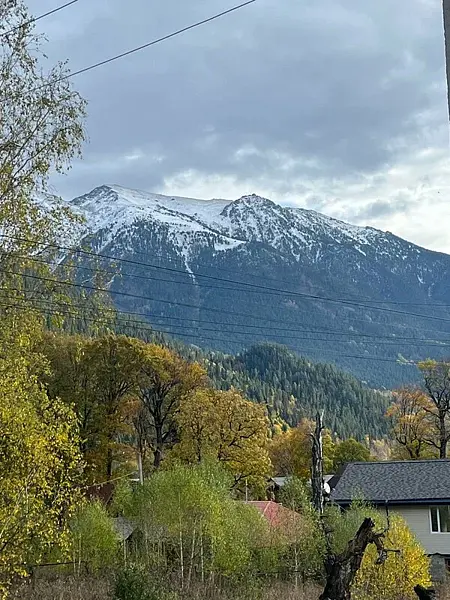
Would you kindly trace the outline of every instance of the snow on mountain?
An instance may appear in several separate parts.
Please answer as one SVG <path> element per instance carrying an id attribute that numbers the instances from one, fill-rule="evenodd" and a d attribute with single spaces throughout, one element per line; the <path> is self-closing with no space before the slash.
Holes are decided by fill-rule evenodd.
<path id="1" fill-rule="evenodd" d="M 83 196 L 74 199 L 68 203 L 76 212 L 84 216 L 86 223 L 85 234 L 101 236 L 102 241 L 101 246 L 106 247 L 118 236 L 122 235 L 139 223 L 154 227 L 161 227 L 165 229 L 171 241 L 180 254 L 187 256 L 194 241 L 201 246 L 212 240 L 215 251 L 221 251 L 239 246 L 242 242 L 219 232 L 212 225 L 216 216 L 220 215 L 220 211 L 228 202 L 219 200 L 205 201 L 184 198 L 170 197 L 127 189 L 116 185 L 114 186 L 102 186 Z"/>
<path id="2" fill-rule="evenodd" d="M 267 244 L 298 259 L 306 251 L 312 253 L 319 260 L 323 247 L 330 243 L 352 245 L 361 255 L 365 255 L 364 246 L 385 241 L 387 234 L 369 227 L 353 226 L 307 209 L 282 207 L 267 199 L 254 195 L 245 196 L 235 201 L 218 199 L 206 200 L 166 196 L 128 189 L 117 185 L 103 186 L 93 189 L 90 193 L 69 201 L 71 208 L 86 219 L 85 234 L 101 234 L 101 247 L 106 247 L 119 235 L 139 223 L 165 228 L 172 242 L 182 255 L 190 254 L 194 243 L 200 247 L 212 244 L 216 252 L 230 250 L 249 242 L 259 242 Z"/>

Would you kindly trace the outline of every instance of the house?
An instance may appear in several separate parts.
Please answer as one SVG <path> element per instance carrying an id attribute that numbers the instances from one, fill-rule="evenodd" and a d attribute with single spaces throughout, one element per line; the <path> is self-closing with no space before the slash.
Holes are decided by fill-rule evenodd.
<path id="1" fill-rule="evenodd" d="M 100 484 L 94 484 L 89 486 L 85 488 L 85 496 L 90 502 L 97 501 L 101 502 L 105 506 L 110 504 L 112 500 L 114 493 L 115 489 L 115 485 L 112 481 Z"/>
<path id="2" fill-rule="evenodd" d="M 437 581 L 443 580 L 450 569 L 450 459 L 436 460 L 369 462 L 360 462 L 350 463 L 344 466 L 331 494 L 331 501 L 346 509 L 354 498 L 362 498 L 380 509 L 401 515 L 431 558 L 432 578 Z"/>
<path id="3" fill-rule="evenodd" d="M 268 488 L 269 497 L 274 498 L 277 502 L 280 497 L 280 492 L 283 488 L 289 481 L 290 478 L 287 476 L 279 476 L 275 477 L 271 477 Z M 332 474 L 328 474 L 323 476 L 324 487 L 324 491 L 325 497 L 328 497 L 331 492 L 333 486 L 337 475 Z M 311 482 L 310 479 L 307 483 L 307 485 L 311 486 Z"/>
<path id="4" fill-rule="evenodd" d="M 282 505 L 273 501 L 246 501 L 245 504 L 252 506 L 258 510 L 271 526 L 276 527 L 281 525 L 287 520 L 294 518 L 297 519 L 300 515 L 292 510 L 288 509 Z"/>
<path id="5" fill-rule="evenodd" d="M 289 543 L 294 542 L 298 533 L 302 528 L 303 520 L 301 514 L 289 509 L 278 503 L 273 501 L 246 501 L 245 504 L 254 507 L 268 523 L 269 527 L 269 537 L 268 546 L 281 535 L 284 540 Z"/>

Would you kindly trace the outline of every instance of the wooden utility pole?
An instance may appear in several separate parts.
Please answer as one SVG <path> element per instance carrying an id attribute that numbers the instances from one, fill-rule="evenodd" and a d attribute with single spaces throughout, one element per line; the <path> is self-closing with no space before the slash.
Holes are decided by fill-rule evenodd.
<path id="1" fill-rule="evenodd" d="M 317 411 L 315 430 L 311 435 L 312 439 L 312 467 L 311 474 L 312 496 L 312 502 L 315 509 L 320 516 L 322 516 L 324 507 L 324 490 L 323 467 L 323 444 L 322 435 L 324 427 L 323 424 L 323 412 Z"/>
<path id="2" fill-rule="evenodd" d="M 444 34 L 446 65 L 447 91 L 448 104 L 449 114 L 450 119 L 450 0 L 443 0 L 443 12 Z"/>

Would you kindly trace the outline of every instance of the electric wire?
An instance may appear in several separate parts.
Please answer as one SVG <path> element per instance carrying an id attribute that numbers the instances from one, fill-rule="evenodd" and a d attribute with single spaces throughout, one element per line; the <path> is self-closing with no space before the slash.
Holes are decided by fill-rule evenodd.
<path id="1" fill-rule="evenodd" d="M 200 335 L 185 334 L 177 332 L 170 332 L 153 328 L 150 326 L 147 327 L 131 322 L 124 324 L 132 330 L 143 331 L 165 335 L 173 335 L 210 341 L 223 342 L 225 341 L 237 345 L 242 345 L 235 339 L 230 339 L 204 336 Z M 324 352 L 327 354 L 336 354 L 341 358 L 345 358 L 359 360 L 370 360 L 393 363 L 409 366 L 415 365 L 415 361 L 370 356 L 370 355 L 343 354 L 342 352 L 325 349 Z M 60 316 L 65 314 L 76 320 L 91 322 L 108 326 L 107 320 L 94 319 L 70 312 L 52 311 L 47 311 L 47 316 Z M 33 308 L 27 305 L 13 304 L 0 304 L 0 308 L 23 310 L 32 310 Z M 317 348 L 302 348 L 295 351 L 298 353 L 315 351 Z"/>
<path id="2" fill-rule="evenodd" d="M 29 20 L 16 26 L 5 32 L 0 33 L 0 37 L 7 36 L 23 27 L 25 27 L 58 12 L 78 2 L 80 0 L 71 0 L 63 5 L 59 6 L 40 15 L 39 16 L 30 18 Z"/>

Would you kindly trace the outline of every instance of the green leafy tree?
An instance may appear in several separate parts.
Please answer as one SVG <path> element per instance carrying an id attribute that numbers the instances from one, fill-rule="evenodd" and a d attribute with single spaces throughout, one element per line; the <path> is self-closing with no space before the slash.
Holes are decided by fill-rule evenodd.
<path id="1" fill-rule="evenodd" d="M 304 514 L 308 514 L 312 509 L 310 492 L 303 479 L 294 476 L 288 478 L 288 479 L 281 489 L 279 496 L 279 501 L 285 506 L 294 511 Z"/>
<path id="2" fill-rule="evenodd" d="M 352 462 L 368 462 L 371 458 L 370 450 L 363 444 L 353 438 L 349 438 L 335 444 L 333 460 L 333 470 L 338 471 L 345 463 Z"/>
<path id="3" fill-rule="evenodd" d="M 181 403 L 177 418 L 179 430 L 179 442 L 175 448 L 174 455 L 184 461 L 193 463 L 212 458 L 222 463 L 229 472 L 233 474 L 235 487 L 246 483 L 264 490 L 267 478 L 271 473 L 271 466 L 268 450 L 268 423 L 263 407 L 244 399 L 235 389 L 225 392 L 209 389 L 202 389 L 193 394 L 188 395 Z"/>
<path id="4" fill-rule="evenodd" d="M 81 465 L 76 417 L 71 407 L 46 395 L 41 382 L 49 365 L 41 352 L 44 306 L 63 293 L 56 276 L 48 277 L 49 286 L 27 276 L 45 271 L 49 275 L 48 257 L 54 255 L 48 245 L 60 238 L 62 225 L 68 225 L 74 219 L 62 209 L 42 209 L 31 199 L 35 191 L 45 189 L 49 173 L 64 171 L 73 156 L 79 152 L 84 137 L 83 126 L 85 103 L 71 88 L 70 81 L 61 77 L 67 73 L 61 64 L 47 72 L 42 67 L 41 38 L 33 33 L 34 24 L 22 0 L 10 0 L 0 4 L 0 229 L 2 233 L 0 248 L 0 285 L 1 289 L 0 322 L 0 392 L 2 399 L 0 411 L 0 586 L 4 592 L 13 576 L 24 573 L 23 565 L 31 561 L 38 562 L 55 544 L 68 551 L 67 521 L 79 501 L 78 488 Z"/>
<path id="5" fill-rule="evenodd" d="M 0 4 L 0 104 L 2 108 L 2 116 L 0 120 L 0 222 L 4 234 L 21 238 L 31 238 L 49 242 L 57 232 L 54 225 L 61 222 L 55 215 L 38 209 L 30 198 L 37 189 L 45 189 L 50 171 L 64 172 L 70 165 L 70 160 L 79 153 L 84 137 L 83 123 L 85 115 L 85 103 L 77 93 L 72 90 L 71 82 L 65 77 L 68 73 L 65 65 L 60 63 L 48 70 L 43 65 L 45 58 L 42 51 L 43 37 L 34 33 L 34 25 L 23 0 L 10 0 Z M 24 239 L 9 240 L 8 248 L 23 248 Z M 46 240 L 39 237 L 43 232 L 47 235 Z"/>
<path id="6" fill-rule="evenodd" d="M 287 513 L 285 526 L 286 534 L 280 540 L 285 545 L 281 547 L 282 555 L 282 563 L 285 569 L 294 573 L 296 583 L 299 578 L 304 582 L 308 579 L 316 579 L 321 577 L 326 548 L 325 540 L 319 517 L 312 507 L 309 491 L 303 480 L 293 476 L 286 482 L 280 493 L 280 502 L 286 507 L 298 514 L 297 518 Z"/>
<path id="7" fill-rule="evenodd" d="M 87 569 L 90 573 L 113 567 L 117 561 L 119 549 L 119 539 L 111 518 L 108 514 L 105 507 L 99 502 L 83 503 L 75 514 L 70 524 L 72 557 L 75 564 Z"/>
<path id="8" fill-rule="evenodd" d="M 154 467 L 159 468 L 164 457 L 166 450 L 172 446 L 176 438 L 176 419 L 180 409 L 180 403 L 195 390 L 203 386 L 206 381 L 206 374 L 203 368 L 197 363 L 190 363 L 184 360 L 176 353 L 167 348 L 153 344 L 146 344 L 136 340 L 134 346 L 139 366 L 137 386 L 137 394 L 140 401 L 140 409 L 135 420 L 135 426 L 141 449 L 147 447 L 151 450 L 154 458 Z"/>
<path id="9" fill-rule="evenodd" d="M 254 508 L 232 500 L 230 494 L 231 478 L 220 465 L 209 462 L 204 464 L 189 466 L 178 465 L 168 470 L 158 470 L 137 490 L 132 504 L 125 503 L 128 516 L 133 518 L 143 533 L 143 543 L 144 561 L 179 570 L 183 586 L 189 587 L 196 572 L 203 581 L 209 573 L 215 572 L 230 576 L 251 569 L 253 551 L 257 544 L 256 540 L 264 538 L 266 523 Z"/>
<path id="10" fill-rule="evenodd" d="M 114 461 L 119 464 L 127 462 L 133 446 L 121 443 L 121 435 L 131 435 L 131 416 L 136 409 L 136 386 L 138 366 L 133 340 L 125 336 L 105 335 L 92 339 L 75 335 L 47 334 L 44 349 L 51 363 L 51 373 L 45 378 L 48 393 L 51 398 L 59 397 L 76 409 L 80 425 L 81 441 L 81 449 L 87 464 L 87 475 L 89 479 L 107 479 L 112 476 Z"/>

